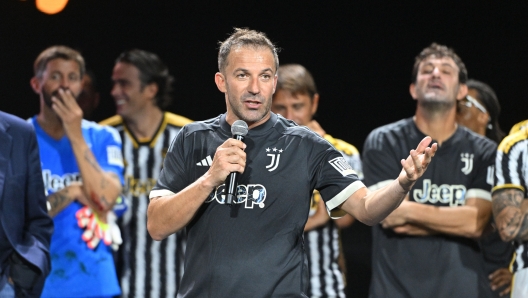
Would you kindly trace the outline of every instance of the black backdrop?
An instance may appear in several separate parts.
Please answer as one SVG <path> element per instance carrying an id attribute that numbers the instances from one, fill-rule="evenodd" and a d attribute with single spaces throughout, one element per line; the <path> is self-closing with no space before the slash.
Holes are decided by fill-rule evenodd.
<path id="1" fill-rule="evenodd" d="M 113 115 L 115 111 L 109 92 L 111 71 L 114 60 L 124 49 L 139 48 L 155 52 L 165 61 L 176 78 L 174 100 L 171 111 L 196 120 L 213 117 L 225 111 L 223 95 L 217 90 L 213 80 L 216 67 L 217 42 L 226 38 L 234 27 L 247 27 L 265 32 L 282 50 L 279 56 L 281 63 L 302 63 L 313 73 L 321 95 L 321 101 L 317 119 L 328 132 L 361 148 L 368 133 L 375 127 L 412 115 L 416 106 L 408 92 L 414 55 L 434 41 L 453 47 L 466 63 L 470 77 L 489 83 L 495 90 L 503 107 L 500 122 L 504 130 L 508 130 L 513 124 L 528 117 L 524 89 L 528 76 L 528 44 L 525 40 L 528 32 L 528 2 L 482 1 L 447 2 L 443 1 L 392 1 L 385 3 L 374 1 L 287 1 L 189 1 L 71 0 L 64 11 L 56 15 L 46 15 L 37 11 L 33 1 L 0 0 L 0 109 L 26 118 L 38 113 L 38 99 L 29 86 L 33 61 L 43 48 L 56 44 L 66 44 L 81 51 L 97 77 L 103 101 L 94 115 L 99 120 Z M 367 234 L 362 234 L 350 241 L 357 244 L 351 250 L 368 256 L 368 247 L 356 243 L 370 241 Z M 368 279 L 358 281 L 358 296 L 365 295 L 360 285 L 368 283 Z M 364 269 L 350 267 L 348 272 L 357 272 Z"/>

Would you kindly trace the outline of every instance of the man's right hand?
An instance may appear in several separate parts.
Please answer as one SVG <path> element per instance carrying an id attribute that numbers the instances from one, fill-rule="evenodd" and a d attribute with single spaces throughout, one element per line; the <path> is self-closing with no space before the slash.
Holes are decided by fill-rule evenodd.
<path id="1" fill-rule="evenodd" d="M 83 116 L 82 110 L 78 104 L 71 90 L 61 88 L 58 92 L 58 97 L 54 96 L 52 97 L 53 105 L 52 107 L 55 112 L 62 121 L 63 126 L 65 132 L 69 139 L 73 137 L 82 137 L 81 124 Z"/>
<path id="2" fill-rule="evenodd" d="M 244 151 L 246 144 L 238 140 L 230 138 L 224 142 L 221 146 L 218 147 L 214 156 L 212 165 L 204 176 L 208 184 L 212 189 L 224 183 L 228 175 L 232 172 L 236 172 L 243 173 L 246 165 L 246 154 Z"/>

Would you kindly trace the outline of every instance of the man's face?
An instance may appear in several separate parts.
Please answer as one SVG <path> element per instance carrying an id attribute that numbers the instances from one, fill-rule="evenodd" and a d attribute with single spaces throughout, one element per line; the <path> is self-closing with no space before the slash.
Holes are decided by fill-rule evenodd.
<path id="1" fill-rule="evenodd" d="M 307 94 L 293 94 L 290 92 L 279 88 L 273 96 L 272 111 L 275 113 L 279 114 L 288 119 L 292 120 L 298 124 L 306 126 L 311 120 L 317 109 L 317 102 Z"/>
<path id="2" fill-rule="evenodd" d="M 140 72 L 138 68 L 133 65 L 128 63 L 118 62 L 114 67 L 112 75 L 113 86 L 111 93 L 115 101 L 117 114 L 126 119 L 138 114 L 148 105 L 152 105 L 152 97 L 148 96 L 145 86 L 142 86 L 140 79 Z"/>
<path id="3" fill-rule="evenodd" d="M 416 80 L 411 86 L 411 95 L 422 104 L 433 106 L 442 106 L 453 107 L 457 99 L 461 99 L 465 94 L 465 89 L 461 90 L 458 78 L 459 74 L 459 69 L 451 57 L 438 58 L 431 56 L 420 63 Z"/>
<path id="4" fill-rule="evenodd" d="M 71 91 L 74 97 L 77 99 L 82 90 L 82 80 L 78 63 L 72 60 L 67 60 L 60 58 L 51 60 L 47 63 L 46 68 L 41 77 L 37 78 L 38 82 L 37 92 L 39 92 L 46 105 L 51 108 L 52 103 L 51 99 L 53 95 L 54 97 L 61 98 L 58 92 L 60 88 Z"/>
<path id="5" fill-rule="evenodd" d="M 272 52 L 268 49 L 256 49 L 249 47 L 240 47 L 232 50 L 227 58 L 228 63 L 223 72 L 215 74 L 215 81 L 220 91 L 226 93 L 227 117 L 228 124 L 240 119 L 246 121 L 250 127 L 259 125 L 266 121 L 270 116 L 270 109 L 277 78 L 274 59 Z"/>

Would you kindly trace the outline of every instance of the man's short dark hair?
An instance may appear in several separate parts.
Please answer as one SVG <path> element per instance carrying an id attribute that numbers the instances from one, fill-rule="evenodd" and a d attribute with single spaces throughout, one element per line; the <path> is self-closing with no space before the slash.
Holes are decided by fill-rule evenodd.
<path id="1" fill-rule="evenodd" d="M 116 60 L 116 63 L 122 62 L 123 63 L 128 63 L 136 67 L 139 71 L 139 78 L 141 82 L 141 87 L 143 89 L 147 85 L 154 83 L 158 86 L 158 91 L 155 96 L 156 104 L 159 108 L 164 109 L 168 107 L 172 100 L 171 95 L 174 78 L 169 73 L 168 67 L 166 66 L 156 54 L 146 51 L 138 49 L 134 49 L 122 53 Z"/>
<path id="2" fill-rule="evenodd" d="M 435 43 L 432 43 L 430 46 L 422 50 L 422 51 L 419 55 L 415 57 L 415 61 L 412 73 L 412 82 L 416 83 L 417 76 L 420 63 L 426 59 L 432 56 L 436 58 L 442 58 L 447 57 L 453 59 L 453 60 L 459 69 L 459 83 L 464 84 L 468 81 L 468 75 L 467 70 L 465 65 L 459 56 L 455 53 L 453 49 L 446 46 Z"/>
<path id="3" fill-rule="evenodd" d="M 42 75 L 46 69 L 48 62 L 57 59 L 63 59 L 69 61 L 74 61 L 79 65 L 80 75 L 81 79 L 85 72 L 85 63 L 84 59 L 81 54 L 77 51 L 69 47 L 61 45 L 56 45 L 48 48 L 41 52 L 37 58 L 34 63 L 34 77 L 41 79 Z"/>
<path id="4" fill-rule="evenodd" d="M 224 71 L 228 64 L 227 58 L 233 48 L 252 47 L 256 49 L 265 48 L 269 49 L 273 53 L 275 64 L 276 72 L 279 66 L 278 50 L 275 46 L 267 37 L 265 33 L 252 30 L 245 28 L 235 28 L 233 33 L 223 42 L 219 42 L 220 46 L 218 56 L 218 67 L 220 72 Z"/>
<path id="5" fill-rule="evenodd" d="M 318 93 L 314 80 L 310 72 L 306 68 L 299 64 L 287 64 L 279 67 L 277 74 L 278 73 L 277 90 L 283 90 L 287 91 L 292 94 L 304 94 L 308 95 L 313 100 L 314 95 Z"/>

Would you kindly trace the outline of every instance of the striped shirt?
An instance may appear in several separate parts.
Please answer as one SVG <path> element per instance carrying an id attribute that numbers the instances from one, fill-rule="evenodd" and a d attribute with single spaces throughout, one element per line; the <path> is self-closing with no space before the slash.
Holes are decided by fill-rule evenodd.
<path id="1" fill-rule="evenodd" d="M 173 234 L 163 241 L 154 241 L 150 236 L 147 230 L 147 220 L 148 194 L 157 181 L 167 151 L 171 142 L 185 124 L 192 122 L 188 119 L 165 111 L 161 124 L 152 138 L 147 140 L 138 140 L 127 127 L 121 116 L 117 115 L 105 120 L 101 124 L 113 126 L 119 131 L 123 144 L 123 158 L 125 162 L 125 195 L 127 199 L 128 209 L 119 221 L 123 242 L 118 252 L 117 257 L 118 272 L 122 289 L 122 297 L 176 297 L 177 288 L 183 274 L 183 259 L 185 252 L 185 238 L 184 231 Z"/>
<path id="2" fill-rule="evenodd" d="M 528 128 L 524 128 L 510 135 L 503 140 L 498 148 L 496 159 L 495 184 L 493 191 L 504 189 L 517 189 L 523 192 L 525 198 L 527 198 L 528 164 Z M 516 272 L 521 269 L 528 268 L 528 242 L 515 243 L 516 249 L 511 267 L 511 272 Z"/>
<path id="3" fill-rule="evenodd" d="M 340 258 L 343 258 L 339 233 L 339 230 L 334 221 L 329 220 L 326 224 L 304 233 L 304 239 L 309 263 L 310 277 L 310 284 L 309 297 L 345 297 L 344 289 L 345 285 L 343 273 L 344 269 L 339 266 L 345 262 L 340 262 Z M 363 176 L 359 151 L 352 145 L 326 134 L 324 138 L 338 150 L 343 156 L 347 162 L 362 180 Z M 316 212 L 319 201 L 321 197 L 318 191 L 315 191 L 311 201 L 310 217 Z"/>

